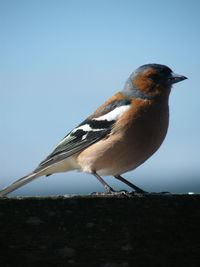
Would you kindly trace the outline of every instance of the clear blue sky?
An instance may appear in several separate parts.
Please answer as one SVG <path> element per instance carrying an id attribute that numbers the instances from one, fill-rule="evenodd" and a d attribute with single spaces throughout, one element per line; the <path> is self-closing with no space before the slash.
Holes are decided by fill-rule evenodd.
<path id="1" fill-rule="evenodd" d="M 200 68 L 200 2 L 196 0 L 151 1 L 107 0 L 96 1 L 42 0 L 27 1 L 17 0 L 0 0 L 0 7 L 0 111 L 1 142 L 0 165 L 0 188 L 33 170 L 52 150 L 62 137 L 83 120 L 106 99 L 122 88 L 130 73 L 139 66 L 146 63 L 157 63 L 166 64 L 176 72 L 190 78 L 174 86 L 170 99 L 170 108 L 171 112 L 170 125 L 167 137 L 159 151 L 150 159 L 136 170 L 124 175 L 129 180 L 149 191 L 193 192 L 200 193 L 200 90 L 199 86 Z M 91 175 L 74 172 L 70 172 L 40 178 L 18 190 L 12 195 L 40 195 L 74 193 L 86 193 L 104 190 Z M 105 180 L 117 189 L 127 189 L 127 187 L 110 177 Z"/>

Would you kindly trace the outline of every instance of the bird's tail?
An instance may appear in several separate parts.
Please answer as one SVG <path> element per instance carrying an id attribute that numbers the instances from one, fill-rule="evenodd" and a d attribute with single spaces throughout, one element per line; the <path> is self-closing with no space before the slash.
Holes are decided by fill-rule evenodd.
<path id="1" fill-rule="evenodd" d="M 40 176 L 41 176 L 41 172 L 34 172 L 32 173 L 31 173 L 19 179 L 13 183 L 6 187 L 2 190 L 0 192 L 0 196 L 4 196 L 20 187 L 30 182 L 34 179 Z"/>

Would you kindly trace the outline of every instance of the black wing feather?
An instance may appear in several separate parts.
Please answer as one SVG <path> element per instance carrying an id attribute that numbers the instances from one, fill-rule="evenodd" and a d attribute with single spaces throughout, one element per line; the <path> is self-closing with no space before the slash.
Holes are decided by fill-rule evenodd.
<path id="1" fill-rule="evenodd" d="M 40 164 L 34 171 L 39 171 L 72 155 L 84 149 L 109 135 L 114 125 L 115 120 L 110 121 L 106 120 L 95 120 L 95 119 L 112 111 L 117 107 L 130 104 L 130 101 L 126 100 L 116 100 L 103 107 L 101 111 L 97 113 L 95 113 L 95 117 L 89 117 L 80 124 L 73 130 L 64 137 L 63 139 L 49 156 L 44 160 Z M 93 130 L 89 131 L 85 131 L 81 126 L 85 126 L 83 125 L 87 125 Z"/>

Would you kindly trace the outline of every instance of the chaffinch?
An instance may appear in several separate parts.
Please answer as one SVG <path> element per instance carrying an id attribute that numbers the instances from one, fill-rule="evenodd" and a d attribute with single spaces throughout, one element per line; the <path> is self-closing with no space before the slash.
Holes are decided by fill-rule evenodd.
<path id="1" fill-rule="evenodd" d="M 105 188 L 107 193 L 117 193 L 100 177 L 106 175 L 111 175 L 133 188 L 137 192 L 143 193 L 144 191 L 128 181 L 120 175 L 134 169 L 147 160 L 161 145 L 167 133 L 169 117 L 169 113 L 168 100 L 172 85 L 188 78 L 175 74 L 168 66 L 157 64 L 147 64 L 141 66 L 132 73 L 126 82 L 124 88 L 104 103 L 90 116 L 65 136 L 50 155 L 40 163 L 38 167 L 31 173 L 13 183 L 1 191 L 0 195 L 5 195 L 26 184 L 36 178 L 43 175 L 48 176 L 57 172 L 64 172 L 77 169 L 94 175 L 101 183 Z"/>

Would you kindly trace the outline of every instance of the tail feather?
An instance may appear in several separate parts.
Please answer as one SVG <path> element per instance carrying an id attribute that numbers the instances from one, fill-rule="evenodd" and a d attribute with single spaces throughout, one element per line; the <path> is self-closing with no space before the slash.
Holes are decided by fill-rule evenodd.
<path id="1" fill-rule="evenodd" d="M 39 172 L 33 173 L 35 172 L 31 173 L 19 179 L 13 183 L 6 187 L 2 190 L 0 192 L 0 196 L 4 196 L 22 186 L 30 182 L 36 178 L 42 175 L 39 173 L 41 172 L 37 173 Z"/>
<path id="2" fill-rule="evenodd" d="M 0 196 L 4 196 L 8 194 L 22 186 L 30 182 L 36 178 L 41 176 L 46 175 L 47 176 L 57 172 L 65 172 L 71 170 L 78 169 L 80 165 L 76 165 L 76 167 L 73 159 L 69 157 L 70 158 L 68 158 L 64 160 L 60 160 L 59 162 L 53 163 L 51 165 L 47 166 L 40 167 L 40 166 L 34 170 L 34 171 L 23 177 L 14 182 L 7 187 L 0 191 Z"/>

